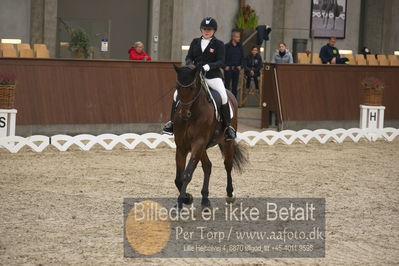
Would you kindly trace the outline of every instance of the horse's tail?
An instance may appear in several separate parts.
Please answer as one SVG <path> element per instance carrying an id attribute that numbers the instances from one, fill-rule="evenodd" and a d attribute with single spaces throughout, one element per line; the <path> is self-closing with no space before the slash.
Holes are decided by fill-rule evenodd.
<path id="1" fill-rule="evenodd" d="M 234 153 L 232 158 L 233 162 L 233 167 L 237 172 L 241 174 L 248 163 L 248 161 L 249 163 L 247 150 L 245 146 L 236 142 L 237 141 L 233 141 L 233 145 Z M 224 156 L 223 146 L 219 145 L 220 148 L 223 156 Z"/>
<path id="2" fill-rule="evenodd" d="M 233 165 L 234 169 L 241 173 L 243 172 L 244 168 L 248 163 L 248 155 L 247 150 L 245 146 L 234 141 L 234 149 L 235 151 L 233 157 Z"/>

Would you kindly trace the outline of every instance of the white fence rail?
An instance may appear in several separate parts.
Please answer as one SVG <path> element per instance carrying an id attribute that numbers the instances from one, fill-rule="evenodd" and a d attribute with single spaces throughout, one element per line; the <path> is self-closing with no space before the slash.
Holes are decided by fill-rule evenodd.
<path id="1" fill-rule="evenodd" d="M 12 153 L 16 153 L 26 146 L 37 152 L 42 152 L 47 146 L 52 146 L 61 151 L 65 151 L 74 145 L 85 151 L 89 150 L 95 145 L 99 145 L 108 150 L 112 150 L 116 145 L 121 144 L 127 149 L 135 149 L 138 144 L 142 143 L 152 149 L 157 148 L 162 142 L 172 148 L 176 147 L 172 136 L 163 135 L 155 133 L 147 133 L 141 135 L 130 133 L 121 135 L 107 134 L 96 136 L 84 134 L 75 136 L 61 135 L 47 136 L 37 135 L 25 138 L 16 136 L 0 138 L 0 149 L 4 148 Z M 310 130 L 302 130 L 298 131 L 286 130 L 278 132 L 276 131 L 265 131 L 261 132 L 253 131 L 238 133 L 237 142 L 244 142 L 253 147 L 261 141 L 269 145 L 273 145 L 277 143 L 291 144 L 297 141 L 306 144 L 311 140 L 315 140 L 323 144 L 329 142 L 341 143 L 345 141 L 359 142 L 362 138 L 372 142 L 380 139 L 388 141 L 393 141 L 399 134 L 399 129 L 391 128 L 387 128 L 376 130 L 354 128 L 350 129 L 341 129 L 329 130 L 321 129 L 312 131 Z"/>

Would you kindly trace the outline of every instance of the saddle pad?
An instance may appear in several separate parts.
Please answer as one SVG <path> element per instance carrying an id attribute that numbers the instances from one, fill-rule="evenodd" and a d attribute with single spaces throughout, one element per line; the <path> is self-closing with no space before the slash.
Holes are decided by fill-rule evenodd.
<path id="1" fill-rule="evenodd" d="M 220 94 L 217 91 L 210 88 L 211 95 L 211 99 L 214 106 L 215 112 L 215 116 L 218 121 L 221 121 L 221 107 L 222 103 Z M 230 100 L 228 102 L 230 110 L 230 114 L 231 120 L 233 117 L 233 111 Z"/>

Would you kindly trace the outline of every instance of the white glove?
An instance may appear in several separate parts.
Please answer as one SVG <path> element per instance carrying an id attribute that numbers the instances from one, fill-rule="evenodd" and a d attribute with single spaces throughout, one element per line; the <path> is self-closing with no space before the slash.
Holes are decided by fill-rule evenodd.
<path id="1" fill-rule="evenodd" d="M 210 66 L 207 64 L 203 66 L 203 70 L 206 72 L 208 72 L 210 70 Z"/>

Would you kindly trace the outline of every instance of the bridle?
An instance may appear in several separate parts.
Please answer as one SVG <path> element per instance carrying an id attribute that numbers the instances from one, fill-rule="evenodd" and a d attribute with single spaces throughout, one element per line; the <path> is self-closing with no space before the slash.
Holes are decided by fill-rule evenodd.
<path id="1" fill-rule="evenodd" d="M 201 88 L 200 88 L 194 97 L 188 102 L 184 102 L 180 100 L 179 101 L 179 105 L 181 105 L 183 107 L 189 107 L 185 109 L 189 109 L 193 103 L 197 100 L 201 92 Z M 191 83 L 186 85 L 182 84 L 176 78 L 176 83 L 182 88 L 188 88 L 194 85 L 197 80 L 197 78 L 194 78 L 194 79 Z"/>

